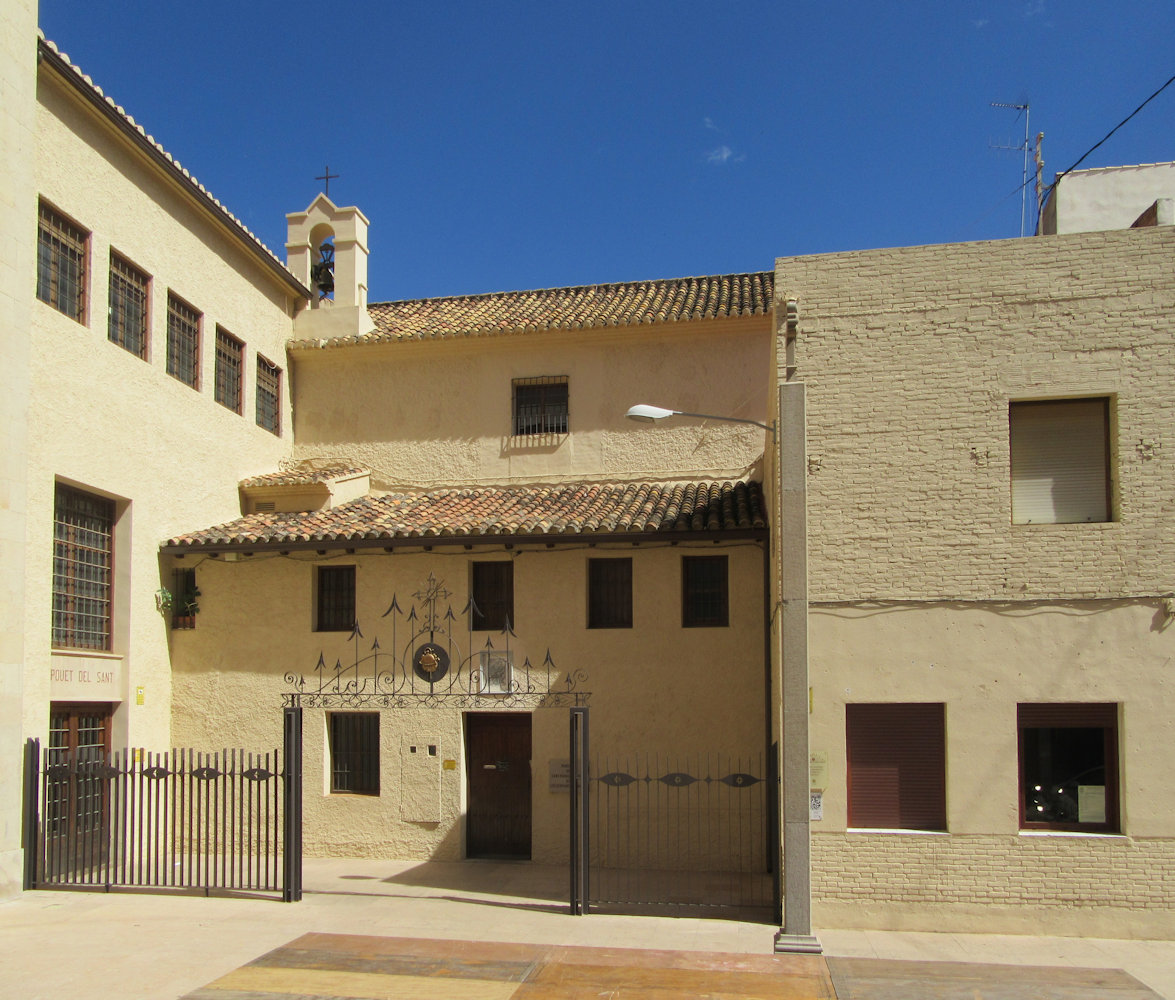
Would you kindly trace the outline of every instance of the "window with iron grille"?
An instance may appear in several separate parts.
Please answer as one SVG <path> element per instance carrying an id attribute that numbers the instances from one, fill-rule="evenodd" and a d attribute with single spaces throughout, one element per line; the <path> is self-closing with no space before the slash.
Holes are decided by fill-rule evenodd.
<path id="1" fill-rule="evenodd" d="M 544 376 L 534 378 L 516 379 L 512 381 L 513 395 L 513 434 L 519 436 L 568 433 L 568 376 Z"/>
<path id="2" fill-rule="evenodd" d="M 112 592 L 114 505 L 112 501 L 58 483 L 55 491 L 52 632 L 53 647 L 99 650 L 110 650 L 112 633 Z"/>
<path id="3" fill-rule="evenodd" d="M 588 628 L 632 628 L 632 558 L 601 558 L 588 560 Z"/>
<path id="4" fill-rule="evenodd" d="M 331 784 L 330 792 L 374 795 L 380 794 L 379 737 L 379 713 L 329 713 L 328 720 Z"/>
<path id="5" fill-rule="evenodd" d="M 244 344 L 218 326 L 216 330 L 216 347 L 214 396 L 215 400 L 236 413 L 240 413 L 242 406 L 242 363 Z"/>
<path id="6" fill-rule="evenodd" d="M 846 705 L 846 733 L 849 827 L 946 831 L 945 784 L 945 716 L 943 703 L 871 703 Z"/>
<path id="7" fill-rule="evenodd" d="M 89 234 L 45 203 L 40 201 L 38 222 L 37 297 L 78 322 L 84 322 L 88 242 Z"/>
<path id="8" fill-rule="evenodd" d="M 168 299 L 167 347 L 167 373 L 193 388 L 199 388 L 199 339 L 200 313 L 169 292 Z"/>
<path id="9" fill-rule="evenodd" d="M 500 630 L 514 623 L 513 578 L 513 563 L 509 561 L 489 561 L 472 563 L 472 629 L 477 630 Z"/>
<path id="10" fill-rule="evenodd" d="M 257 425 L 275 434 L 280 436 L 281 376 L 281 369 L 258 354 L 257 361 L 256 398 L 256 421 Z"/>
<path id="11" fill-rule="evenodd" d="M 148 276 L 111 250 L 109 278 L 108 339 L 138 357 L 146 360 L 148 337 L 148 295 L 149 281 Z"/>
<path id="12" fill-rule="evenodd" d="M 195 615 L 199 609 L 197 600 L 200 595 L 196 581 L 196 572 L 193 567 L 175 568 L 173 576 L 172 605 L 172 629 L 195 629 Z"/>
<path id="13" fill-rule="evenodd" d="M 355 623 L 355 567 L 351 566 L 317 567 L 317 607 L 316 630 L 321 631 L 350 631 Z"/>
<path id="14" fill-rule="evenodd" d="M 1110 833 L 1119 831 L 1118 706 L 1112 703 L 1039 703 L 1017 705 L 1020 776 L 1020 816 L 1022 828 Z"/>
<path id="15" fill-rule="evenodd" d="M 729 614 L 728 603 L 728 568 L 726 556 L 685 556 L 682 561 L 682 627 L 724 627 L 728 625 Z"/>

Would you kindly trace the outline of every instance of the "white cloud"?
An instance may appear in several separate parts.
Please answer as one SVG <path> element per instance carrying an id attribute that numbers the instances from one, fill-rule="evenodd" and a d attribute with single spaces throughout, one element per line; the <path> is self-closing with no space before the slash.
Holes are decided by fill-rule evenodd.
<path id="1" fill-rule="evenodd" d="M 719 131 L 713 120 L 708 116 L 703 119 L 703 124 L 705 128 L 711 130 L 715 131 Z"/>
<path id="2" fill-rule="evenodd" d="M 990 20 L 985 18 L 986 19 L 972 19 L 971 23 L 975 29 L 982 29 L 987 26 L 990 22 Z"/>
<path id="3" fill-rule="evenodd" d="M 1032 17 L 1045 14 L 1046 0 L 1029 0 L 1024 9 L 1024 17 Z"/>
<path id="4" fill-rule="evenodd" d="M 741 162 L 745 157 L 740 155 L 736 156 L 730 147 L 723 145 L 710 151 L 707 155 L 707 163 L 722 165 L 728 162 Z"/>

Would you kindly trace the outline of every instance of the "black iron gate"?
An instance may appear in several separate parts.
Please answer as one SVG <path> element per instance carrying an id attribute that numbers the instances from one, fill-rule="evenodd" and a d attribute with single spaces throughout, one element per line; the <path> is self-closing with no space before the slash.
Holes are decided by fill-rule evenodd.
<path id="1" fill-rule="evenodd" d="M 283 750 L 257 753 L 235 750 L 207 753 L 186 749 L 157 753 L 135 750 L 110 753 L 50 749 L 42 759 L 39 739 L 26 742 L 24 820 L 25 888 L 98 889 L 167 889 L 238 894 L 279 894 L 285 902 L 301 899 L 301 759 L 302 727 L 301 708 L 285 709 Z"/>
<path id="2" fill-rule="evenodd" d="M 728 913 L 770 921 L 778 891 L 771 857 L 772 785 L 762 754 L 734 755 L 721 753 L 669 755 L 634 752 L 626 755 L 596 755 L 587 774 L 590 817 L 590 882 L 586 894 L 592 910 Z"/>

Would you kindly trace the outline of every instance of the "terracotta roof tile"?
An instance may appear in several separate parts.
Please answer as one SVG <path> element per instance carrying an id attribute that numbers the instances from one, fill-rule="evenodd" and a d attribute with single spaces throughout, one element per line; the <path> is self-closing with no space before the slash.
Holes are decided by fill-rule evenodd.
<path id="1" fill-rule="evenodd" d="M 362 343 L 500 335 L 549 330 L 569 330 L 616 327 L 769 314 L 772 308 L 773 272 L 750 273 L 507 292 L 481 295 L 371 303 L 367 309 L 377 328 L 364 336 L 293 342 L 290 349 L 306 349 Z"/>
<path id="2" fill-rule="evenodd" d="M 766 510 L 759 482 L 708 482 L 688 483 L 606 483 L 457 490 L 360 498 L 327 510 L 298 513 L 256 513 L 222 525 L 168 539 L 163 548 L 191 548 L 341 542 L 503 536 L 622 534 L 652 534 L 668 532 L 717 532 L 766 529 Z"/>
<path id="3" fill-rule="evenodd" d="M 297 470 L 257 475 L 240 481 L 239 486 L 246 489 L 254 487 L 304 485 L 327 482 L 337 479 L 368 472 L 368 470 L 361 468 L 328 468 L 316 470 Z"/>

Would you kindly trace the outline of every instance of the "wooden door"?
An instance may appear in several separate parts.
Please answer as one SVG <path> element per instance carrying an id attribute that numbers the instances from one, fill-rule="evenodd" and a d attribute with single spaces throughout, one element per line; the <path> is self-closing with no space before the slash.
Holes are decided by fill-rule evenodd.
<path id="1" fill-rule="evenodd" d="M 108 855 L 108 813 L 107 778 L 93 772 L 107 762 L 110 751 L 112 706 L 107 704 L 71 704 L 53 703 L 50 710 L 49 743 L 46 756 L 45 799 L 45 875 L 51 878 L 77 873 L 105 863 Z"/>
<path id="2" fill-rule="evenodd" d="M 531 718 L 529 714 L 511 713 L 471 713 L 466 716 L 468 797 L 466 853 L 468 857 L 495 858 L 531 858 Z"/>

